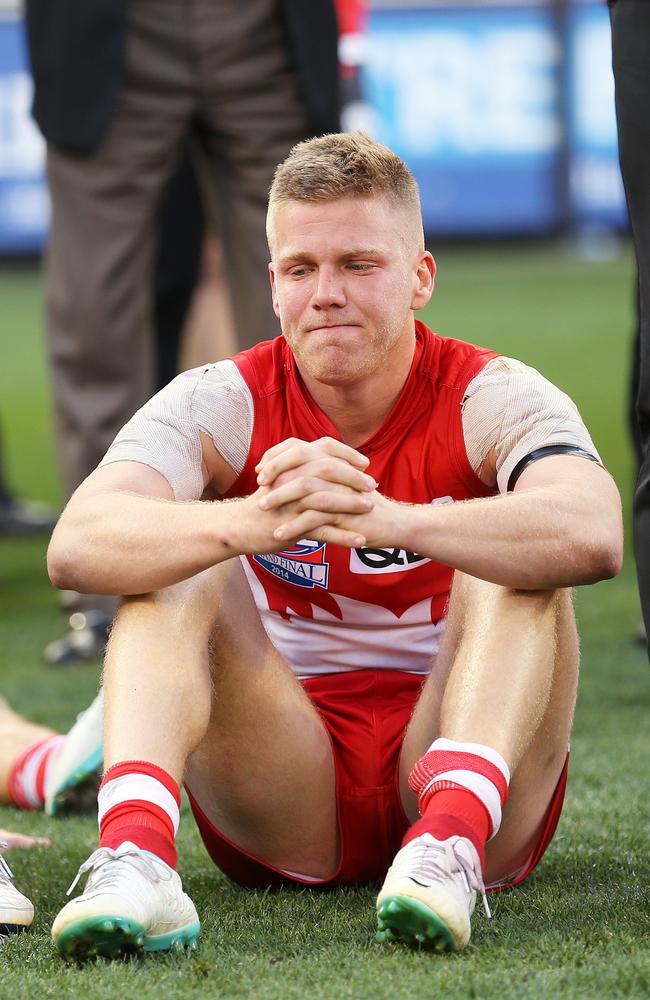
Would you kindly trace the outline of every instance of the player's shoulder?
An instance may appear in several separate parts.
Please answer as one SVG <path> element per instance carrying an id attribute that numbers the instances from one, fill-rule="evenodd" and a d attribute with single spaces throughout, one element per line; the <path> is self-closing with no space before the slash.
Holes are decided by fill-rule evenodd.
<path id="1" fill-rule="evenodd" d="M 182 392 L 191 392 L 200 386 L 217 387 L 224 385 L 239 385 L 243 380 L 236 363 L 231 359 L 226 359 L 206 364 L 180 372 L 168 385 L 168 389 L 174 388 Z"/>
<path id="2" fill-rule="evenodd" d="M 516 385 L 525 384 L 532 389 L 536 386 L 555 389 L 561 391 L 544 375 L 536 368 L 519 359 L 504 355 L 497 355 L 490 358 L 468 386 L 468 393 L 471 394 L 482 389 L 507 388 Z"/>
<path id="3" fill-rule="evenodd" d="M 246 384 L 234 362 L 228 359 L 186 370 L 180 373 L 163 389 L 155 396 L 164 404 L 183 404 L 189 407 L 196 405 L 209 404 L 232 394 L 246 394 L 247 390 Z"/>

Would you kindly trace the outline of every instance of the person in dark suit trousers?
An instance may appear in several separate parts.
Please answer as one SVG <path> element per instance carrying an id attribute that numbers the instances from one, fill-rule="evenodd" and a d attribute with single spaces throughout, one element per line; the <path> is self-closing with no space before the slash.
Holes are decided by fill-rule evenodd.
<path id="1" fill-rule="evenodd" d="M 202 180 L 224 244 L 224 260 L 239 348 L 244 349 L 279 332 L 269 293 L 264 225 L 267 194 L 275 167 L 297 140 L 339 129 L 337 26 L 334 0 L 125 0 L 26 0 L 26 26 L 34 86 L 33 114 L 47 142 L 47 170 L 53 213 L 45 269 L 46 329 L 53 381 L 57 447 L 66 498 L 95 467 L 124 422 L 150 396 L 158 381 L 152 302 L 159 208 L 182 149 L 190 142 L 200 154 Z M 89 595 L 75 602 L 78 647 L 64 641 L 63 653 L 93 654 L 101 644 L 112 610 L 111 602 Z"/>
<path id="2" fill-rule="evenodd" d="M 641 460 L 635 493 L 633 513 L 635 553 L 642 609 L 646 633 L 650 628 L 650 4 L 645 0 L 610 0 L 614 73 L 620 160 L 638 266 L 638 347 L 635 369 L 637 435 L 634 440 Z"/>

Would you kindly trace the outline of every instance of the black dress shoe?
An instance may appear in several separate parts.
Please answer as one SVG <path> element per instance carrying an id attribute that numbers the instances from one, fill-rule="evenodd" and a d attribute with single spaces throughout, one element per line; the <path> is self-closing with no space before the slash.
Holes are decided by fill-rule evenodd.
<path id="1" fill-rule="evenodd" d="M 57 521 L 57 514 L 45 504 L 19 499 L 12 496 L 6 496 L 0 495 L 0 536 L 23 537 L 23 536 L 50 535 Z"/>
<path id="2" fill-rule="evenodd" d="M 95 660 L 103 655 L 113 617 L 100 611 L 88 610 L 74 612 L 69 619 L 69 630 L 60 638 L 48 644 L 43 653 L 45 662 L 51 666 L 63 666 L 84 661 Z"/>

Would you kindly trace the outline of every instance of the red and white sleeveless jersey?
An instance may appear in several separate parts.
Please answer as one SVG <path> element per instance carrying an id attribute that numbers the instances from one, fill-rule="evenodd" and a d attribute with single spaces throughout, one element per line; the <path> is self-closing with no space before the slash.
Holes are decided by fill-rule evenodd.
<path id="1" fill-rule="evenodd" d="M 443 628 L 453 569 L 402 549 L 349 549 L 305 539 L 279 553 L 241 557 L 267 635 L 299 677 L 364 668 L 390 668 L 428 674 Z M 461 402 L 468 383 L 495 356 L 494 352 L 434 334 L 420 322 L 416 322 L 416 349 L 407 382 L 382 427 L 357 449 L 371 459 L 367 472 L 377 480 L 381 493 L 398 501 L 422 504 L 450 502 L 494 494 L 475 475 L 466 456 L 461 421 Z M 282 336 L 237 355 L 234 359 L 254 399 L 254 429 L 247 463 L 226 497 L 246 496 L 257 489 L 255 466 L 266 450 L 291 436 L 308 441 L 325 436 L 340 438 L 339 432 L 306 392 L 287 343 Z"/>

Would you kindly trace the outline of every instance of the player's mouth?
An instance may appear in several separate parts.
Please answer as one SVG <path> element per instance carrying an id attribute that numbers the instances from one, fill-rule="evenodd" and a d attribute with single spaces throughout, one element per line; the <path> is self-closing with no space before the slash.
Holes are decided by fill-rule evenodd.
<path id="1" fill-rule="evenodd" d="M 333 332 L 354 329 L 358 329 L 360 325 L 355 323 L 344 323 L 340 322 L 338 323 L 324 323 L 308 328 L 307 332 L 312 333 L 320 331 L 326 331 Z"/>

